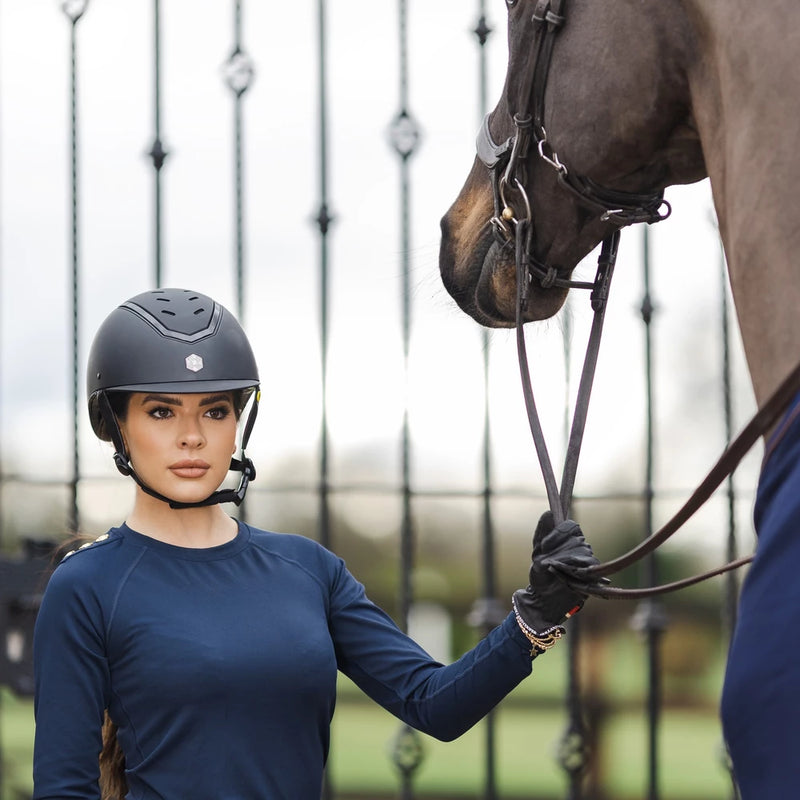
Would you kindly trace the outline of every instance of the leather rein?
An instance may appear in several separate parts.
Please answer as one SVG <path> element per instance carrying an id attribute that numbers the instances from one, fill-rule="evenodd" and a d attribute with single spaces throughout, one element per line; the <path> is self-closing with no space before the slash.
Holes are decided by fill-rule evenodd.
<path id="1" fill-rule="evenodd" d="M 536 34 L 533 69 L 525 75 L 520 89 L 518 110 L 513 114 L 514 134 L 499 146 L 493 140 L 489 125 L 490 114 L 485 117 L 476 142 L 478 156 L 490 172 L 494 198 L 494 214 L 491 221 L 495 236 L 503 247 L 514 245 L 517 283 L 516 332 L 519 365 L 527 415 L 550 506 L 557 525 L 569 514 L 608 298 L 622 227 L 640 222 L 653 223 L 667 218 L 672 210 L 661 192 L 637 194 L 604 188 L 584 177 L 574 175 L 560 160 L 548 141 L 543 122 L 545 92 L 555 36 L 564 24 L 565 0 L 537 0 L 532 19 Z M 589 289 L 594 316 L 581 375 L 559 490 L 533 395 L 523 328 L 525 309 L 533 280 L 546 289 L 552 287 Z M 712 495 L 757 441 L 772 427 L 800 389 L 800 368 L 799 364 L 734 440 L 677 513 L 657 531 L 628 552 L 612 560 L 586 569 L 573 584 L 565 574 L 565 580 L 583 593 L 605 598 L 639 599 L 681 589 L 749 563 L 752 555 L 685 579 L 653 587 L 626 589 L 606 586 L 603 579 L 631 565 L 652 552 L 678 530 Z M 603 242 L 594 282 L 572 281 L 560 271 L 535 259 L 533 209 L 524 187 L 526 158 L 533 143 L 541 159 L 558 173 L 559 183 L 578 197 L 580 203 L 599 212 L 602 220 L 619 226 Z M 511 193 L 517 196 L 516 208 L 510 201 Z"/>

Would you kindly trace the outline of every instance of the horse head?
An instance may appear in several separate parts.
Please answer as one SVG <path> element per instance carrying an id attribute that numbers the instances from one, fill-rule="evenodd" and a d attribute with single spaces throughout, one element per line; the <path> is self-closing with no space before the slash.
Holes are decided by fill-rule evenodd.
<path id="1" fill-rule="evenodd" d="M 620 227 L 638 221 L 654 222 L 669 213 L 661 198 L 665 186 L 701 180 L 707 173 L 692 113 L 687 74 L 694 57 L 693 30 L 678 2 L 641 3 L 637 0 L 598 3 L 593 0 L 508 0 L 508 68 L 501 99 L 485 120 L 478 138 L 478 155 L 459 195 L 443 218 L 440 267 L 443 282 L 460 307 L 479 322 L 490 327 L 510 327 L 516 323 L 517 259 L 522 248 L 532 280 L 522 313 L 523 321 L 547 318 L 556 313 L 565 301 L 574 267 L 604 239 Z"/>

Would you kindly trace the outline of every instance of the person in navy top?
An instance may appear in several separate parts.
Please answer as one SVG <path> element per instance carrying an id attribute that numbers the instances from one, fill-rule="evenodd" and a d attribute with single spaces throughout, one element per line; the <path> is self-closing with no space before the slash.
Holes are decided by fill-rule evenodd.
<path id="1" fill-rule="evenodd" d="M 531 671 L 531 661 L 563 636 L 562 622 L 582 606 L 586 595 L 560 577 L 597 562 L 576 523 L 555 525 L 547 513 L 537 525 L 527 587 L 514 593 L 508 617 L 462 658 L 446 666 L 435 661 L 373 603 L 339 557 L 308 538 L 259 530 L 227 516 L 220 503 L 240 503 L 256 471 L 244 452 L 258 409 L 259 377 L 252 351 L 241 326 L 226 309 L 207 296 L 187 290 L 166 289 L 140 294 L 113 310 L 98 331 L 89 356 L 87 378 L 89 412 L 94 432 L 113 446 L 117 468 L 137 483 L 133 507 L 124 523 L 66 555 L 47 583 L 34 638 L 36 731 L 34 757 L 34 800 L 120 800 L 319 800 L 335 702 L 337 670 L 348 676 L 371 698 L 416 729 L 449 741 L 473 726 Z M 240 473 L 237 489 L 221 488 L 230 470 Z"/>

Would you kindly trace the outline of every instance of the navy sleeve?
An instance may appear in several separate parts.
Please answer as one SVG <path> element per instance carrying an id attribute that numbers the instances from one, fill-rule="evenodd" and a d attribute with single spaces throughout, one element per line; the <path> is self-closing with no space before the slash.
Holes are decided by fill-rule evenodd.
<path id="1" fill-rule="evenodd" d="M 98 758 L 102 741 L 101 727 L 109 693 L 109 673 L 105 650 L 101 607 L 90 587 L 82 584 L 69 562 L 57 568 L 47 587 L 37 618 L 34 637 L 35 705 L 36 728 L 34 752 L 34 800 L 100 800 Z"/>
<path id="2" fill-rule="evenodd" d="M 479 721 L 523 679 L 531 672 L 530 646 L 516 624 L 513 613 L 475 647 L 452 664 L 445 666 L 437 662 L 397 627 L 390 617 L 367 598 L 363 588 L 340 563 L 331 592 L 330 623 L 339 669 L 350 678 L 370 697 L 399 718 L 418 730 L 445 741 L 455 739 Z"/>

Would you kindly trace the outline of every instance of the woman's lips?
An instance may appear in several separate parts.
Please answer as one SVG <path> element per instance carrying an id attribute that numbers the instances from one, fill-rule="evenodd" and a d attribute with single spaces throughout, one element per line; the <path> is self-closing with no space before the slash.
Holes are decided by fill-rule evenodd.
<path id="1" fill-rule="evenodd" d="M 210 466 L 207 462 L 200 460 L 193 460 L 188 459 L 173 463 L 169 468 L 176 476 L 184 478 L 199 478 L 205 475 Z"/>

